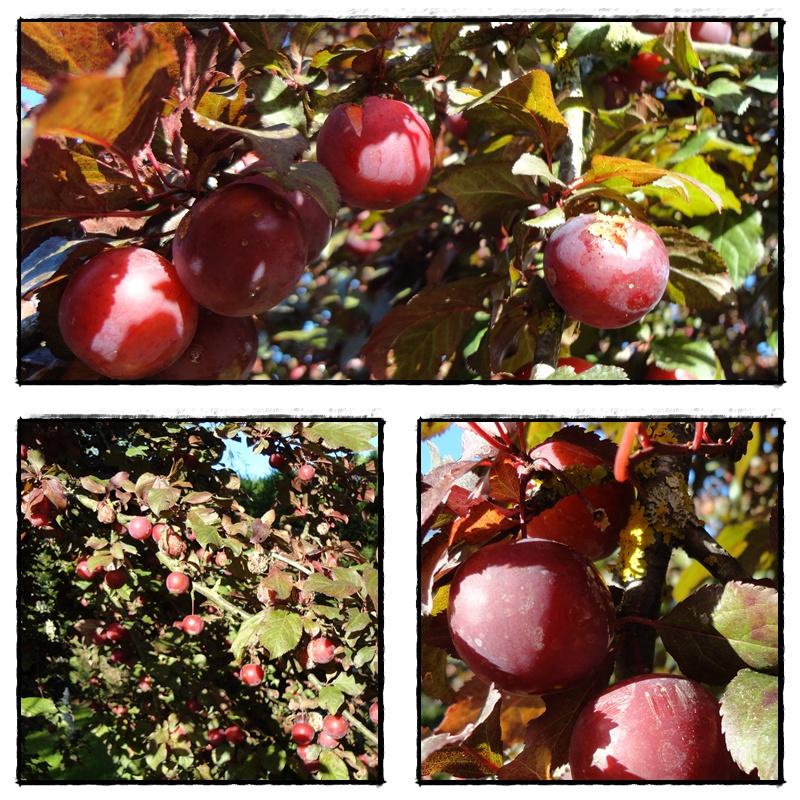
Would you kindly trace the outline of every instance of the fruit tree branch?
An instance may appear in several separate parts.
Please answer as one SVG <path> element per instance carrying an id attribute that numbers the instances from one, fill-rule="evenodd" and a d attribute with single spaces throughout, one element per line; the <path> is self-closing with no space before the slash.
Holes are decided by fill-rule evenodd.
<path id="1" fill-rule="evenodd" d="M 753 579 L 733 556 L 723 547 L 699 524 L 685 526 L 681 531 L 682 537 L 680 545 L 688 555 L 700 563 L 719 581 L 723 583 L 730 581 L 742 581 L 747 582 Z"/>
<path id="2" fill-rule="evenodd" d="M 243 619 L 250 619 L 252 615 L 248 612 L 225 599 L 216 591 L 193 579 L 192 582 L 192 590 L 203 596 L 210 601 L 220 609 Z M 182 565 L 172 559 L 164 553 L 159 551 L 157 555 L 158 560 L 166 566 L 172 571 L 181 571 Z"/>

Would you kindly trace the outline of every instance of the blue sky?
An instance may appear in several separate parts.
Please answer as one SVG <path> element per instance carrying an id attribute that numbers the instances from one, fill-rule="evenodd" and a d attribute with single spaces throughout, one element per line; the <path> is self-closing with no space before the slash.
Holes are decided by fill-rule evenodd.
<path id="1" fill-rule="evenodd" d="M 461 440 L 463 429 L 457 426 L 453 423 L 445 432 L 427 441 L 431 441 L 436 447 L 443 457 L 450 456 L 456 460 L 460 458 L 462 450 L 461 445 Z M 430 448 L 427 446 L 427 442 L 422 442 L 421 465 L 422 473 L 426 474 L 431 468 Z"/>

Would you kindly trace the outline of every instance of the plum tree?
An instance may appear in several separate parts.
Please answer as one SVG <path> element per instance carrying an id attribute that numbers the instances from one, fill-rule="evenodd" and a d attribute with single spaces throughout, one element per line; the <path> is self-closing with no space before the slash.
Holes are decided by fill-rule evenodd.
<path id="1" fill-rule="evenodd" d="M 337 715 L 326 715 L 323 721 L 323 732 L 335 739 L 341 739 L 346 735 L 350 727 L 349 723 L 343 716 Z"/>
<path id="2" fill-rule="evenodd" d="M 297 284 L 306 264 L 306 246 L 300 218 L 288 201 L 264 185 L 243 181 L 218 189 L 196 203 L 181 221 L 173 241 L 172 252 L 175 269 L 189 292 L 200 305 L 218 314 L 237 317 L 261 313 L 273 307 L 287 296 Z"/>
<path id="3" fill-rule="evenodd" d="M 189 588 L 191 584 L 189 577 L 184 572 L 171 572 L 167 577 L 165 583 L 167 589 L 170 593 L 179 594 L 186 592 Z"/>
<path id="4" fill-rule="evenodd" d="M 633 218 L 618 215 L 610 216 L 599 213 L 575 216 L 562 225 L 551 236 L 544 250 L 544 277 L 555 301 L 574 319 L 597 328 L 620 328 L 637 321 L 654 308 L 664 294 L 669 276 L 669 257 L 664 243 L 651 227 Z"/>
<path id="5" fill-rule="evenodd" d="M 242 380 L 248 377 L 257 357 L 258 343 L 258 333 L 252 317 L 225 317 L 201 308 L 195 335 L 185 351 L 173 364 L 156 376 L 158 380 L 198 381 L 203 380 Z"/>
<path id="6" fill-rule="evenodd" d="M 743 777 L 732 760 L 725 744 L 717 699 L 701 684 L 680 676 L 648 674 L 634 677 L 612 686 L 591 701 L 580 714 L 572 732 L 569 750 L 569 762 L 573 780 L 722 780 Z"/>
<path id="7" fill-rule="evenodd" d="M 256 686 L 260 684 L 264 677 L 264 673 L 263 669 L 259 664 L 250 663 L 242 666 L 240 670 L 240 680 L 247 685 L 252 686 Z"/>
<path id="8" fill-rule="evenodd" d="M 297 471 L 297 476 L 301 482 L 308 482 L 312 480 L 316 473 L 315 467 L 310 464 L 306 463 L 301 465 Z"/>
<path id="9" fill-rule="evenodd" d="M 308 643 L 307 650 L 308 656 L 314 664 L 326 664 L 333 660 L 335 651 L 335 645 L 331 640 L 325 637 L 318 637 L 313 639 Z"/>
<path id="10" fill-rule="evenodd" d="M 293 724 L 291 731 L 291 736 L 294 742 L 299 745 L 308 745 L 314 740 L 316 733 L 313 727 L 308 722 L 300 721 Z"/>
<path id="11" fill-rule="evenodd" d="M 59 327 L 65 343 L 80 360 L 94 371 L 110 378 L 125 380 L 138 379 L 155 374 L 176 360 L 188 346 L 195 332 L 198 312 L 197 305 L 182 284 L 174 266 L 159 254 L 138 246 L 107 250 L 88 260 L 74 272 L 60 301 L 58 316 Z"/>
<path id="12" fill-rule="evenodd" d="M 132 518 L 127 525 L 127 529 L 132 538 L 139 540 L 145 540 L 150 537 L 152 530 L 152 524 L 144 517 L 138 516 Z"/>
<path id="13" fill-rule="evenodd" d="M 181 623 L 181 627 L 184 632 L 190 635 L 197 635 L 201 633 L 204 627 L 204 621 L 199 615 L 191 614 L 184 617 Z"/>
<path id="14" fill-rule="evenodd" d="M 578 551 L 593 561 L 604 559 L 611 555 L 617 547 L 620 532 L 627 522 L 634 497 L 633 486 L 628 482 L 609 481 L 605 483 L 587 486 L 579 493 L 568 495 L 549 508 L 535 516 L 526 525 L 526 535 L 530 538 L 547 539 L 560 542 Z M 594 517 L 601 509 L 605 515 L 601 522 Z"/>
<path id="15" fill-rule="evenodd" d="M 461 565 L 450 587 L 448 620 L 452 641 L 460 657 L 478 677 L 509 692 L 549 693 L 566 688 L 596 672 L 607 659 L 614 629 L 614 608 L 609 591 L 589 560 L 565 545 L 551 541 L 531 539 L 517 542 L 503 542 L 483 547 Z"/>
<path id="16" fill-rule="evenodd" d="M 409 201 L 426 188 L 432 174 L 433 158 L 433 139 L 426 121 L 406 102 L 375 96 L 365 97 L 362 106 L 348 103 L 336 106 L 324 122 L 317 138 L 317 158 L 333 175 L 343 200 L 352 207 L 368 209 L 391 209 Z"/>
<path id="17" fill-rule="evenodd" d="M 662 83 L 666 78 L 666 61 L 660 56 L 655 53 L 649 52 L 639 52 L 629 61 L 629 67 L 637 77 L 650 83 Z"/>

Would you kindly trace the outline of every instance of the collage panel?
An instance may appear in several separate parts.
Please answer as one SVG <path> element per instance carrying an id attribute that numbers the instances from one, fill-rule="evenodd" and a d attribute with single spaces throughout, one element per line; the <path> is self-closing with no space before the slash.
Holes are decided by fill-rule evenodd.
<path id="1" fill-rule="evenodd" d="M 469 417 L 419 420 L 418 779 L 422 786 L 452 782 L 782 783 L 783 779 L 783 421 L 779 419 L 655 418 L 642 420 Z"/>
<path id="2" fill-rule="evenodd" d="M 451 382 L 782 382 L 783 232 L 782 21 L 774 18 L 664 19 L 537 17 L 411 19 L 187 18 L 26 19 L 19 22 L 19 292 L 18 383 Z"/>
<path id="3" fill-rule="evenodd" d="M 18 784 L 149 783 L 382 783 L 382 677 L 383 423 L 376 419 L 172 419 L 117 417 L 49 417 L 18 420 L 17 671 Z"/>

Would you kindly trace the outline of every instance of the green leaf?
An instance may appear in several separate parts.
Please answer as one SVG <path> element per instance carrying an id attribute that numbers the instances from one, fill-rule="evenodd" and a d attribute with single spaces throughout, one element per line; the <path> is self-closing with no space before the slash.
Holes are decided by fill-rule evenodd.
<path id="1" fill-rule="evenodd" d="M 217 548 L 221 548 L 224 543 L 218 531 L 220 523 L 219 515 L 215 511 L 202 507 L 198 508 L 193 508 L 188 514 L 186 519 L 189 526 L 196 537 L 198 544 L 203 547 L 210 546 Z"/>
<path id="2" fill-rule="evenodd" d="M 251 643 L 257 636 L 269 613 L 269 608 L 264 610 L 250 617 L 241 624 L 231 644 L 231 651 L 237 661 L 241 659 L 242 653 Z"/>
<path id="3" fill-rule="evenodd" d="M 779 654 L 778 594 L 776 590 L 765 586 L 758 586 L 732 581 L 726 583 L 720 600 L 713 612 L 712 620 L 715 628 L 728 639 L 732 647 L 747 665 L 758 670 L 765 670 L 777 667 L 779 663 Z"/>
<path id="4" fill-rule="evenodd" d="M 54 702 L 50 698 L 34 697 L 24 697 L 20 699 L 20 714 L 24 717 L 47 716 L 57 714 L 57 708 Z"/>
<path id="5" fill-rule="evenodd" d="M 304 435 L 307 440 L 321 442 L 325 447 L 335 450 L 343 449 L 355 452 L 362 452 L 372 450 L 376 446 L 375 441 L 378 431 L 377 423 L 365 422 L 311 422 L 304 427 Z"/>
<path id="6" fill-rule="evenodd" d="M 318 701 L 319 705 L 331 714 L 336 714 L 344 702 L 345 697 L 342 691 L 334 686 L 328 685 L 321 688 L 318 694 Z"/>
<path id="7" fill-rule="evenodd" d="M 741 117 L 751 104 L 752 98 L 743 92 L 740 85 L 726 77 L 720 77 L 713 81 L 705 88 L 700 87 L 690 81 L 680 79 L 676 84 L 681 88 L 686 89 L 698 95 L 710 99 L 715 111 L 721 114 L 728 113 Z"/>
<path id="8" fill-rule="evenodd" d="M 161 515 L 164 511 L 175 506 L 180 501 L 180 489 L 172 487 L 149 489 L 145 495 L 145 500 L 150 508 L 157 516 Z"/>
<path id="9" fill-rule="evenodd" d="M 364 684 L 359 683 L 351 674 L 339 673 L 333 683 L 333 684 L 344 693 L 352 697 L 356 697 L 362 694 L 365 688 Z"/>
<path id="10" fill-rule="evenodd" d="M 365 565 L 362 569 L 362 574 L 367 595 L 376 611 L 379 609 L 379 574 L 377 569 L 369 565 Z"/>
<path id="11" fill-rule="evenodd" d="M 720 700 L 723 730 L 727 746 L 736 762 L 744 772 L 748 773 L 756 769 L 761 780 L 777 780 L 779 776 L 778 752 L 779 748 L 779 711 L 780 689 L 777 677 L 743 669 L 727 686 Z"/>
<path id="12" fill-rule="evenodd" d="M 777 94 L 779 87 L 779 79 L 777 67 L 769 67 L 754 75 L 744 82 L 746 87 L 768 94 Z"/>
<path id="13" fill-rule="evenodd" d="M 316 592 L 341 600 L 351 596 L 357 592 L 357 588 L 348 582 L 335 581 L 318 573 L 315 573 L 307 578 L 304 583 L 304 590 Z"/>
<path id="14" fill-rule="evenodd" d="M 303 624 L 302 617 L 295 613 L 283 610 L 270 610 L 260 629 L 259 642 L 269 651 L 271 658 L 275 659 L 292 650 L 298 645 L 303 631 Z"/>
<path id="15" fill-rule="evenodd" d="M 294 581 L 291 575 L 285 571 L 281 570 L 273 573 L 262 581 L 266 587 L 276 592 L 278 599 L 285 600 L 289 598 L 293 589 Z"/>
<path id="16" fill-rule="evenodd" d="M 555 175 L 544 159 L 529 153 L 523 153 L 517 160 L 512 167 L 512 174 L 517 175 L 527 175 L 533 177 L 538 177 L 544 179 L 546 183 L 553 183 L 561 186 L 565 185 Z"/>
<path id="17" fill-rule="evenodd" d="M 345 781 L 349 780 L 349 774 L 347 766 L 343 760 L 331 750 L 323 749 L 320 755 L 319 763 L 320 767 L 316 774 L 318 779 L 326 781 Z"/>
<path id="18" fill-rule="evenodd" d="M 623 51 L 630 48 L 632 41 L 638 34 L 630 22 L 605 21 L 601 22 L 579 21 L 571 25 L 568 35 L 567 42 L 570 53 L 573 57 L 586 54 L 595 55 L 604 51 L 613 50 Z"/>
<path id="19" fill-rule="evenodd" d="M 700 224 L 691 228 L 692 232 L 710 242 L 723 258 L 730 274 L 734 287 L 739 288 L 765 257 L 764 236 L 761 213 L 754 209 L 740 216 L 728 213 L 712 217 Z"/>
<path id="20" fill-rule="evenodd" d="M 438 184 L 438 188 L 455 202 L 459 213 L 465 220 L 472 222 L 502 216 L 505 212 L 513 211 L 539 200 L 539 193 L 533 180 L 528 175 L 516 175 L 512 173 L 513 164 L 505 160 L 499 160 L 454 167 L 446 171 L 443 178 Z"/>
<path id="21" fill-rule="evenodd" d="M 725 262 L 720 254 L 712 245 L 682 228 L 660 227 L 656 229 L 668 249 L 670 264 L 670 279 L 667 291 L 668 299 L 694 311 L 718 310 L 733 304 L 735 300 L 731 279 Z"/>
<path id="22" fill-rule="evenodd" d="M 489 97 L 488 102 L 505 112 L 542 142 L 547 153 L 553 154 L 567 135 L 567 123 L 556 105 L 549 74 L 541 69 L 535 69 L 517 78 Z"/>
<path id="23" fill-rule="evenodd" d="M 718 380 L 723 376 L 722 370 L 712 346 L 709 342 L 702 340 L 692 340 L 679 334 L 669 337 L 664 337 L 653 340 L 651 349 L 658 367 L 668 370 L 683 369 L 693 374 L 697 380 Z"/>
<path id="24" fill-rule="evenodd" d="M 683 177 L 691 180 L 682 182 L 686 192 L 683 196 L 669 188 L 662 188 L 663 180 L 656 186 L 649 186 L 644 189 L 646 194 L 658 197 L 664 204 L 689 217 L 707 216 L 723 208 L 732 209 L 739 213 L 741 209 L 740 201 L 727 186 L 723 176 L 715 172 L 701 156 L 694 156 L 674 166 L 671 175 L 679 180 Z M 719 205 L 708 193 L 709 188 L 719 202 Z"/>
<path id="25" fill-rule="evenodd" d="M 375 659 L 377 652 L 376 646 L 367 646 L 358 650 L 354 656 L 353 661 L 353 665 L 358 669 L 370 663 Z"/>
<path id="26" fill-rule="evenodd" d="M 577 375 L 575 371 L 571 366 L 559 367 L 551 374 L 544 379 L 547 381 L 628 381 L 628 376 L 624 369 L 619 367 L 602 365 L 595 365 Z"/>
<path id="27" fill-rule="evenodd" d="M 361 611 L 351 610 L 347 621 L 345 625 L 344 629 L 347 634 L 352 634 L 363 630 L 369 626 L 371 622 L 371 618 L 368 613 Z"/>

